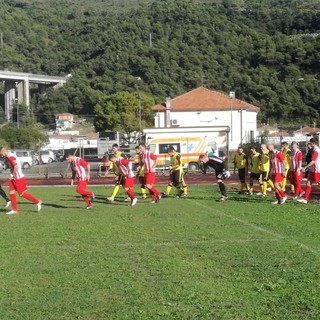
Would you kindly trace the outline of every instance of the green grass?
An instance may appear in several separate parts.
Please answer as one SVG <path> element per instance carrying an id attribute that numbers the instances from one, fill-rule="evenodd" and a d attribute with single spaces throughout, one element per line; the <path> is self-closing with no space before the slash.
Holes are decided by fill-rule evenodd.
<path id="1" fill-rule="evenodd" d="M 140 200 L 135 207 L 128 207 L 122 190 L 115 204 L 107 204 L 104 197 L 111 192 L 111 187 L 91 187 L 98 197 L 91 212 L 84 209 L 85 204 L 76 194 L 74 188 L 63 187 L 49 188 L 30 188 L 32 194 L 41 198 L 44 204 L 42 212 L 35 212 L 35 206 L 20 199 L 18 216 L 8 217 L 3 213 L 0 217 L 0 319 L 7 319 L 211 319 L 320 319 L 320 313 L 320 263 L 319 208 L 317 204 L 303 205 L 289 202 L 283 205 L 271 206 L 272 198 L 262 199 L 230 193 L 230 200 L 224 203 L 215 202 L 219 195 L 215 186 L 189 186 L 189 199 L 162 199 L 156 206 L 148 200 Z"/>

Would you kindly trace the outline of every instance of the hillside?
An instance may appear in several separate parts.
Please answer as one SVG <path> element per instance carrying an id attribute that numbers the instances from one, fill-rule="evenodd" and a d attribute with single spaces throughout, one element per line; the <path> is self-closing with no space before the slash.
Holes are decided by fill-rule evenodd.
<path id="1" fill-rule="evenodd" d="M 320 33 L 320 12 L 315 1 L 268 0 L 262 1 L 247 0 L 197 1 L 180 0 L 144 1 L 112 0 L 86 1 L 44 1 L 36 0 L 6 1 L 0 2 L 5 17 L 0 21 L 0 31 L 4 37 L 1 46 L 0 69 L 17 70 L 27 72 L 45 73 L 55 75 L 72 73 L 72 78 L 66 87 L 56 92 L 49 92 L 46 97 L 34 97 L 32 107 L 40 122 L 50 123 L 52 114 L 65 111 L 86 115 L 94 115 L 94 108 L 101 97 L 123 91 L 135 92 L 137 77 L 141 78 L 138 90 L 155 98 L 157 102 L 162 102 L 166 95 L 174 96 L 201 85 L 226 92 L 234 89 L 237 97 L 259 106 L 261 110 L 260 120 L 287 124 L 293 122 L 303 123 L 319 118 L 320 36 L 312 37 L 308 34 Z M 291 37 L 299 33 L 306 36 Z"/>

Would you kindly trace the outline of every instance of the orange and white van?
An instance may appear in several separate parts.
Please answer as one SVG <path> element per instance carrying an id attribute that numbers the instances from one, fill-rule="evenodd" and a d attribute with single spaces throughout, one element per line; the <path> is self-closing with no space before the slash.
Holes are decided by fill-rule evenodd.
<path id="1" fill-rule="evenodd" d="M 229 127 L 178 127 L 144 129 L 145 139 L 150 151 L 157 155 L 158 159 L 158 167 L 168 167 L 170 164 L 170 158 L 167 153 L 169 146 L 173 146 L 177 152 L 179 152 L 181 156 L 183 167 L 191 171 L 199 169 L 198 159 L 201 154 L 212 152 L 218 154 L 219 149 L 228 150 L 228 141 Z"/>

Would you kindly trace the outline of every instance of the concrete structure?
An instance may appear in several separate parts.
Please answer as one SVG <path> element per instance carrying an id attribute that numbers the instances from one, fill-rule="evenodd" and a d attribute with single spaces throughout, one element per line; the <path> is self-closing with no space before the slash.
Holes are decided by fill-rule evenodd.
<path id="1" fill-rule="evenodd" d="M 60 77 L 41 75 L 27 73 L 6 71 L 0 71 L 0 80 L 4 82 L 5 108 L 5 117 L 6 121 L 11 121 L 12 117 L 12 111 L 13 107 L 17 106 L 21 103 L 25 103 L 28 107 L 30 103 L 30 83 L 38 85 L 39 93 L 43 94 L 48 86 L 59 87 L 65 84 L 67 80 L 71 75 L 64 77 Z"/>
<path id="2" fill-rule="evenodd" d="M 167 98 L 165 103 L 153 107 L 154 114 L 155 128 L 176 127 L 190 127 L 213 126 L 230 126 L 229 143 L 229 148 L 232 150 L 237 148 L 240 143 L 249 143 L 255 141 L 257 133 L 257 115 L 260 109 L 255 106 L 235 98 L 234 92 L 230 92 L 229 96 L 225 94 L 207 89 L 202 86 L 173 99 Z"/>

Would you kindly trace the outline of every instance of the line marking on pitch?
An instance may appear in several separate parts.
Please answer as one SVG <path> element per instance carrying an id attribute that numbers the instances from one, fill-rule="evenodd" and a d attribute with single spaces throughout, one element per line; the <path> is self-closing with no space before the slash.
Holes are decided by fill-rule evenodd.
<path id="1" fill-rule="evenodd" d="M 193 200 L 187 199 L 188 201 L 192 202 L 198 206 L 203 207 L 210 210 L 215 212 L 222 216 L 238 222 L 244 225 L 252 228 L 270 235 L 279 239 L 280 240 L 281 239 L 289 242 L 292 244 L 296 245 L 305 250 L 313 253 L 317 255 L 319 255 L 319 251 L 312 248 L 298 241 L 289 238 L 271 230 L 265 229 L 267 228 L 260 227 L 257 225 L 244 220 L 225 213 L 217 209 L 207 205 L 198 202 Z"/>

